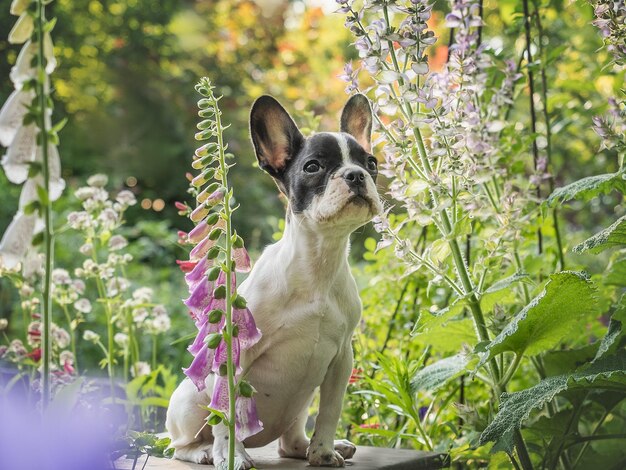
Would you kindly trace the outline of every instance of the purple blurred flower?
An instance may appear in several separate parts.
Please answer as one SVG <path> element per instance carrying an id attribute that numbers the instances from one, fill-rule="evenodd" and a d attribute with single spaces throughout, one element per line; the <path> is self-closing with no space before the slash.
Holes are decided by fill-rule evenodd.
<path id="1" fill-rule="evenodd" d="M 0 414 L 2 421 L 0 428 L 0 467 L 4 469 L 21 470 L 107 470 L 112 468 L 108 455 L 113 447 L 113 436 L 118 424 L 114 423 L 110 412 L 101 412 L 102 408 L 96 405 L 88 409 L 77 405 L 69 410 L 65 406 L 51 407 L 42 420 L 41 411 L 34 406 L 4 397 L 0 402 Z"/>

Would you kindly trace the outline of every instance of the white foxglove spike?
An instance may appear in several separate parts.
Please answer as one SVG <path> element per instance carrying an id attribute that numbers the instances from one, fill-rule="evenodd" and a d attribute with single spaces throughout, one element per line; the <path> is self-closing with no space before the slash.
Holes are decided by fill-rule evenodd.
<path id="1" fill-rule="evenodd" d="M 49 185 L 49 196 L 51 201 L 57 200 L 60 196 L 65 187 L 65 182 L 61 177 L 61 163 L 59 153 L 56 145 L 50 144 L 49 143 L 48 148 Z M 42 147 L 37 147 L 36 161 L 43 162 Z"/>
<path id="2" fill-rule="evenodd" d="M 20 128 L 3 158 L 1 162 L 7 177 L 12 183 L 21 184 L 28 178 L 29 163 L 35 160 L 36 154 L 36 134 L 37 130 L 35 124 Z"/>
<path id="3" fill-rule="evenodd" d="M 26 11 L 27 8 L 31 2 L 31 0 L 13 0 L 10 7 L 10 12 L 12 15 L 19 16 Z"/>
<path id="4" fill-rule="evenodd" d="M 0 144 L 5 147 L 9 147 L 22 123 L 25 114 L 27 110 L 27 106 L 30 105 L 35 95 L 33 91 L 15 90 L 9 97 L 0 111 Z"/>
<path id="5" fill-rule="evenodd" d="M 26 42 L 31 36 L 34 30 L 34 24 L 33 17 L 27 12 L 23 12 L 11 30 L 8 37 L 8 42 L 11 44 L 20 44 Z"/>
<path id="6" fill-rule="evenodd" d="M 52 38 L 49 32 L 45 32 L 44 35 L 44 39 L 43 43 L 44 47 L 44 57 L 46 61 L 45 72 L 49 75 L 55 70 L 57 63 L 56 59 L 54 55 Z"/>
<path id="7" fill-rule="evenodd" d="M 43 270 L 44 264 L 44 258 L 43 254 L 34 249 L 29 249 L 22 263 L 22 274 L 25 278 L 29 278 L 37 274 L 41 274 Z"/>
<path id="8" fill-rule="evenodd" d="M 22 48 L 15 63 L 10 72 L 10 78 L 16 87 L 20 89 L 24 81 L 35 78 L 36 74 L 35 67 L 33 67 L 34 60 L 37 52 L 37 44 L 29 40 Z"/>
<path id="9" fill-rule="evenodd" d="M 6 269 L 13 269 L 23 260 L 31 243 L 35 227 L 37 217 L 34 215 L 27 215 L 22 212 L 18 212 L 4 234 L 0 242 L 0 262 Z"/>

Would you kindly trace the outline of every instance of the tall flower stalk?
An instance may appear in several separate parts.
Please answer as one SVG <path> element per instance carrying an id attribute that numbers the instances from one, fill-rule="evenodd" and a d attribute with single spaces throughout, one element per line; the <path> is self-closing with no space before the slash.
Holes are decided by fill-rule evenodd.
<path id="1" fill-rule="evenodd" d="M 228 183 L 228 171 L 233 166 L 226 161 L 234 156 L 226 151 L 228 147 L 223 141 L 223 131 L 229 127 L 222 124 L 219 106 L 220 97 L 214 96 L 214 87 L 208 78 L 203 78 L 196 86 L 196 90 L 203 98 L 198 101 L 200 120 L 195 138 L 200 141 L 209 141 L 196 150 L 192 167 L 201 172 L 191 179 L 190 192 L 196 199 L 196 206 L 192 211 L 179 202 L 178 207 L 197 225 L 187 234 L 179 234 L 183 240 L 193 245 L 189 261 L 180 262 L 191 295 L 184 301 L 198 329 L 198 334 L 188 349 L 195 357 L 185 372 L 199 390 L 205 389 L 208 375 L 215 374 L 208 424 L 217 425 L 222 421 L 229 429 L 229 448 L 228 469 L 234 469 L 235 443 L 261 431 L 262 425 L 258 418 L 253 398 L 254 388 L 242 378 L 245 374 L 240 365 L 240 353 L 257 343 L 261 336 L 244 298 L 236 292 L 236 271 L 249 272 L 250 260 L 240 236 L 232 229 L 232 217 L 237 208 L 232 206 L 233 192 Z"/>
<path id="2" fill-rule="evenodd" d="M 49 75 L 56 67 L 50 34 L 56 20 L 47 21 L 45 13 L 46 0 L 14 0 L 11 5 L 11 13 L 20 16 L 9 34 L 9 42 L 15 44 L 25 43 L 11 72 L 11 77 L 16 89 L 0 111 L 0 142 L 9 148 L 1 161 L 8 179 L 14 183 L 24 183 L 18 212 L 0 242 L 0 254 L 4 268 L 18 268 L 21 264 L 23 276 L 29 277 L 38 273 L 41 261 L 35 249 L 28 246 L 43 242 L 44 263 L 41 346 L 42 352 L 41 361 L 42 403 L 44 408 L 50 400 L 51 389 L 50 376 L 52 359 L 51 354 L 52 303 L 51 294 L 53 263 L 53 222 L 52 201 L 58 198 L 64 186 L 64 182 L 60 177 L 60 164 L 57 150 L 58 138 L 57 133 L 64 123 L 52 126 Z M 35 234 L 40 218 L 44 229 Z"/>

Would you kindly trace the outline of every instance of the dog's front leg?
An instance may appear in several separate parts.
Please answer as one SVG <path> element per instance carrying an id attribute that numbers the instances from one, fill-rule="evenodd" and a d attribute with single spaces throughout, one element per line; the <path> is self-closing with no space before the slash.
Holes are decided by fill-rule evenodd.
<path id="1" fill-rule="evenodd" d="M 222 422 L 212 427 L 212 432 L 214 437 L 213 452 L 213 462 L 216 469 L 226 469 L 227 467 L 229 447 L 229 433 L 228 429 Z M 235 468 L 238 468 L 242 470 L 247 470 L 254 467 L 254 463 L 251 458 L 247 453 L 242 442 L 236 441 L 235 444 Z"/>
<path id="2" fill-rule="evenodd" d="M 335 358 L 328 371 L 320 388 L 320 407 L 315 426 L 315 430 L 310 443 L 307 457 L 311 466 L 344 467 L 344 459 L 350 459 L 356 450 L 355 446 L 347 441 L 334 441 L 337 426 L 341 413 L 343 399 L 353 365 L 353 354 L 351 344 L 348 343 L 343 352 Z"/>

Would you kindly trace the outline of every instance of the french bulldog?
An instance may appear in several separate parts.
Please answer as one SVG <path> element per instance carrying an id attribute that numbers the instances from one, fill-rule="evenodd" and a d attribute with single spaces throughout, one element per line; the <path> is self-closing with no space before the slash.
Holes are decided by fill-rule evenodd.
<path id="1" fill-rule="evenodd" d="M 352 232 L 370 221 L 382 208 L 375 183 L 377 176 L 377 161 L 371 152 L 372 109 L 366 96 L 357 93 L 349 99 L 342 111 L 339 132 L 320 132 L 305 138 L 286 110 L 272 96 L 261 96 L 252 106 L 250 117 L 250 133 L 259 166 L 271 176 L 288 201 L 284 234 L 280 240 L 266 248 L 238 292 L 245 298 L 262 334 L 261 340 L 249 350 L 242 352 L 241 363 L 245 377 L 256 390 L 255 399 L 264 430 L 242 442 L 236 442 L 236 458 L 245 470 L 255 466 L 244 448 L 264 446 L 277 439 L 279 456 L 306 459 L 311 466 L 340 467 L 355 454 L 356 447 L 348 441 L 334 439 L 345 393 L 353 365 L 352 336 L 361 316 L 361 303 L 357 287 L 348 263 L 349 239 Z M 206 426 L 208 412 L 202 408 L 210 403 L 214 375 L 206 379 L 206 389 L 199 392 L 189 379 L 183 380 L 172 396 L 167 414 L 166 427 L 170 434 L 175 459 L 221 466 L 228 458 L 228 431 L 225 425 Z M 312 438 L 307 437 L 305 430 L 310 405 L 318 387 L 320 391 L 319 409 Z"/>

